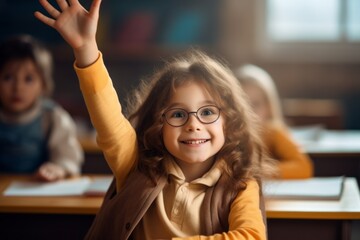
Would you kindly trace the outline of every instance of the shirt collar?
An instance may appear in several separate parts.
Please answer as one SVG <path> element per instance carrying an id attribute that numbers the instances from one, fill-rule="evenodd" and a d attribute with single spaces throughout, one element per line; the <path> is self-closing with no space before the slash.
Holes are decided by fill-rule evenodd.
<path id="1" fill-rule="evenodd" d="M 210 187 L 215 185 L 218 181 L 221 175 L 221 168 L 224 163 L 224 161 L 222 160 L 218 160 L 207 173 L 206 173 L 201 177 L 192 181 L 191 184 L 201 184 Z M 173 159 L 170 159 L 164 163 L 169 176 L 172 176 L 175 180 L 176 181 L 181 182 L 185 182 L 185 177 L 181 169 L 178 165 Z"/>

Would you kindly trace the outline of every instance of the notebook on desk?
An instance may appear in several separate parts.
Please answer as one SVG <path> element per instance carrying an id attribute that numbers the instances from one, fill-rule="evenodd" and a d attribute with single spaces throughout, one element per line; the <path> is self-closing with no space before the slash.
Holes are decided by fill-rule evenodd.
<path id="1" fill-rule="evenodd" d="M 286 199 L 309 200 L 339 200 L 342 194 L 345 177 L 341 176 L 336 177 L 316 177 L 308 179 L 292 180 L 267 180 L 263 182 L 263 193 L 266 198 Z"/>
<path id="2" fill-rule="evenodd" d="M 98 177 L 94 178 L 86 177 L 82 177 L 71 179 L 67 179 L 55 182 L 46 183 L 42 182 L 32 181 L 14 181 L 7 187 L 3 193 L 4 196 L 100 196 L 104 195 L 109 187 L 113 177 L 109 176 L 110 177 Z"/>

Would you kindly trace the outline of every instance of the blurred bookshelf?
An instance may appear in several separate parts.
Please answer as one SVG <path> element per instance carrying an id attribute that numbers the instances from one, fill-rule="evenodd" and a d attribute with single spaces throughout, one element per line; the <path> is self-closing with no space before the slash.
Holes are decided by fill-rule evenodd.
<path id="1" fill-rule="evenodd" d="M 218 17 L 219 1 L 213 0 L 184 0 L 168 1 L 156 0 L 152 1 L 138 0 L 133 1 L 107 1 L 103 7 L 103 17 L 99 24 L 99 33 L 98 38 L 100 48 L 110 56 L 107 57 L 118 57 L 122 59 L 134 58 L 147 60 L 158 59 L 159 56 L 166 56 L 183 50 L 191 46 L 195 46 L 207 49 L 213 48 L 216 44 Z"/>
<path id="2" fill-rule="evenodd" d="M 124 1 L 108 0 L 102 2 L 97 37 L 99 47 L 108 60 L 124 61 L 135 60 L 150 61 L 182 51 L 190 47 L 197 47 L 205 50 L 216 48 L 218 39 L 219 8 L 222 1 L 210 0 L 187 0 L 165 1 L 160 0 L 148 1 L 142 0 Z M 46 13 L 38 1 L 18 0 L 1 0 L 0 5 L 0 24 L 2 28 L 0 35 L 0 40 L 19 34 L 29 34 L 44 42 L 49 47 L 57 61 L 62 61 L 74 58 L 73 57 L 70 47 L 66 45 L 60 35 L 53 29 L 38 21 L 32 14 L 37 10 Z M 91 5 L 91 0 L 79 1 L 87 8 Z M 56 6 L 56 0 L 48 1 Z"/>

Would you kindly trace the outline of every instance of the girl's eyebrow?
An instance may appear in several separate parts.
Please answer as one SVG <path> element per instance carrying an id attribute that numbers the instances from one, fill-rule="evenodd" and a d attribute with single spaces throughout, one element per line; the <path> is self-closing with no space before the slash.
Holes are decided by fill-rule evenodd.
<path id="1" fill-rule="evenodd" d="M 176 108 L 182 108 L 187 109 L 187 105 L 186 105 L 182 103 L 177 102 L 170 104 L 167 108 L 167 109 Z M 210 100 L 204 100 L 206 101 L 203 101 L 199 104 L 198 108 L 206 105 L 218 105 L 214 102 L 216 101 Z"/>

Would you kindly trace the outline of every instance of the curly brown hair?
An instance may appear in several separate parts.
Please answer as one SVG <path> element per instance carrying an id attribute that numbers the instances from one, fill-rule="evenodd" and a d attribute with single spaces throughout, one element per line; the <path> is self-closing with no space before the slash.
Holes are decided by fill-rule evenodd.
<path id="1" fill-rule="evenodd" d="M 163 68 L 155 73 L 151 78 L 142 82 L 128 103 L 129 118 L 137 133 L 139 149 L 139 160 L 138 165 L 139 169 L 153 177 L 160 174 L 166 174 L 164 166 L 164 159 L 172 158 L 171 154 L 167 151 L 163 142 L 162 134 L 163 120 L 162 115 L 167 110 L 169 101 L 176 88 L 190 81 L 195 81 L 203 85 L 221 109 L 221 113 L 225 120 L 224 128 L 225 138 L 225 144 L 215 157 L 216 161 L 221 160 L 225 161 L 223 171 L 227 176 L 230 183 L 244 189 L 246 180 L 252 178 L 260 180 L 262 169 L 261 164 L 266 157 L 263 149 L 263 145 L 258 133 L 258 125 L 238 81 L 228 67 L 220 61 L 213 58 L 198 50 L 190 50 L 183 55 L 174 58 L 165 64 Z"/>

